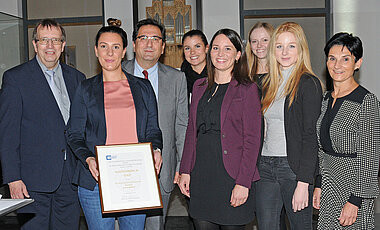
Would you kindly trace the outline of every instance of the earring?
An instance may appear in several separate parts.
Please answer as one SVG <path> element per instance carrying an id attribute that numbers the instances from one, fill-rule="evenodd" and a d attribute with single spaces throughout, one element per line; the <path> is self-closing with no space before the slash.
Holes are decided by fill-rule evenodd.
<path id="1" fill-rule="evenodd" d="M 237 58 L 235 61 L 236 65 L 238 62 Z"/>

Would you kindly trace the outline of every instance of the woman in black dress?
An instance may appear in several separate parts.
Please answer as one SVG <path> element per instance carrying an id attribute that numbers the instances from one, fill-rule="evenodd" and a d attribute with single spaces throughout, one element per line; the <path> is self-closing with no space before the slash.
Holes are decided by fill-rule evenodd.
<path id="1" fill-rule="evenodd" d="M 179 185 L 182 193 L 190 198 L 189 212 L 194 221 L 196 229 L 244 229 L 246 223 L 251 222 L 254 217 L 253 210 L 254 202 L 252 182 L 259 179 L 256 163 L 260 145 L 260 136 L 261 122 L 260 103 L 256 84 L 252 83 L 248 75 L 248 70 L 242 43 L 240 37 L 235 31 L 228 29 L 222 29 L 215 34 L 211 42 L 207 57 L 208 79 L 198 79 L 194 85 L 188 125 L 180 170 L 181 176 Z"/>
<path id="2" fill-rule="evenodd" d="M 182 41 L 183 48 L 185 60 L 182 62 L 181 69 L 185 74 L 187 80 L 188 98 L 191 99 L 190 95 L 192 92 L 193 85 L 197 79 L 208 77 L 207 76 L 206 60 L 206 56 L 208 49 L 209 45 L 208 44 L 207 39 L 203 32 L 199 30 L 191 30 L 184 34 Z"/>

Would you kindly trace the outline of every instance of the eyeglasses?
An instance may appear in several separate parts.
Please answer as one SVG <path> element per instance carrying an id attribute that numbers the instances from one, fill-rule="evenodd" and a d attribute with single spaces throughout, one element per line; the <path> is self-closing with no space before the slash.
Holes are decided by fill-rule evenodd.
<path id="1" fill-rule="evenodd" d="M 51 41 L 53 45 L 61 45 L 63 41 L 62 39 L 58 38 L 48 38 L 44 37 L 39 39 L 34 39 L 38 42 L 43 45 L 47 45 L 49 42 L 50 41 Z"/>
<path id="2" fill-rule="evenodd" d="M 139 36 L 136 38 L 143 42 L 148 42 L 146 41 L 150 40 L 154 43 L 158 43 L 161 39 L 162 41 L 162 37 L 156 36 L 150 36 L 143 35 Z"/>

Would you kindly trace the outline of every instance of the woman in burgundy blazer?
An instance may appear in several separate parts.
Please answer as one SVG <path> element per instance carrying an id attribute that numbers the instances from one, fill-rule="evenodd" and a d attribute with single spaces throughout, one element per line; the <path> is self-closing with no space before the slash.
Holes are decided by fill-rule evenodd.
<path id="1" fill-rule="evenodd" d="M 209 229 L 216 225 L 232 227 L 227 229 L 244 229 L 244 225 L 250 222 L 254 216 L 253 209 L 252 182 L 259 179 L 256 163 L 260 145 L 261 127 L 260 101 L 256 84 L 252 83 L 248 76 L 248 68 L 242 44 L 239 36 L 235 31 L 228 29 L 222 29 L 217 32 L 212 39 L 208 53 L 208 79 L 198 79 L 194 84 L 190 109 L 189 120 L 180 170 L 181 176 L 179 185 L 182 193 L 190 198 L 189 211 L 194 220 L 196 229 Z"/>

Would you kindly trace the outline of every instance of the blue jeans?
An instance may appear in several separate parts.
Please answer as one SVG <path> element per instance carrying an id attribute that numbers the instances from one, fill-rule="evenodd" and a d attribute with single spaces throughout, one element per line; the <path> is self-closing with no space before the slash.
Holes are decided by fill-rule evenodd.
<path id="1" fill-rule="evenodd" d="M 115 217 L 102 218 L 99 190 L 98 183 L 93 191 L 86 189 L 82 187 L 78 186 L 78 194 L 81 206 L 85 215 L 86 220 L 89 230 L 115 230 Z M 129 215 L 118 217 L 119 230 L 143 230 L 144 228 L 146 214 L 141 214 L 139 215 Z"/>
<path id="2" fill-rule="evenodd" d="M 292 230 L 312 230 L 312 204 L 313 186 L 309 184 L 309 202 L 308 207 L 300 211 L 294 212 L 292 208 L 292 200 L 295 189 L 297 185 L 296 176 L 289 166 L 287 157 L 270 157 L 262 156 L 259 163 L 259 167 L 258 167 L 261 179 L 256 183 L 256 213 L 258 221 L 259 230 L 278 230 L 280 225 L 280 216 L 282 207 L 285 207 L 289 222 Z"/>

